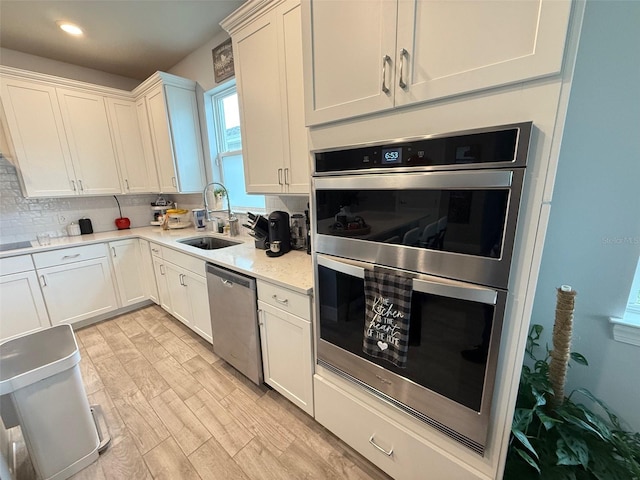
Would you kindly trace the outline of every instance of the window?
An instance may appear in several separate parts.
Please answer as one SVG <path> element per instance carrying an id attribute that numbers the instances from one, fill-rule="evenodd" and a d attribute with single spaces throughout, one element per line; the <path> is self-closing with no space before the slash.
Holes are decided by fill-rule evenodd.
<path id="1" fill-rule="evenodd" d="M 622 318 L 610 317 L 610 321 L 613 325 L 613 336 L 615 340 L 634 345 L 640 346 L 640 259 L 639 257 L 626 308 Z"/>
<path id="2" fill-rule="evenodd" d="M 246 193 L 241 139 L 239 105 L 235 82 L 234 80 L 214 89 L 205 95 L 205 101 L 211 101 L 207 107 L 208 115 L 212 128 L 209 128 L 209 136 L 212 164 L 212 176 L 215 181 L 223 183 L 229 192 L 231 209 L 235 211 L 264 210 L 265 204 L 264 195 L 250 195 Z"/>
<path id="3" fill-rule="evenodd" d="M 636 269 L 627 305 L 626 312 L 628 314 L 636 314 L 640 320 L 640 258 L 639 260 Z"/>

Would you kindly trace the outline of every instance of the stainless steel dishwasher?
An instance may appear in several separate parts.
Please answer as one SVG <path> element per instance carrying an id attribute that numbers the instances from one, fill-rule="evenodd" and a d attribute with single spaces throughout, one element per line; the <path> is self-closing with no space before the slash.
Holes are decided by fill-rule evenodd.
<path id="1" fill-rule="evenodd" d="M 211 264 L 207 264 L 207 282 L 209 297 L 214 352 L 258 385 L 263 384 L 263 373 L 257 312 L 257 304 L 256 283 L 255 279 Z"/>

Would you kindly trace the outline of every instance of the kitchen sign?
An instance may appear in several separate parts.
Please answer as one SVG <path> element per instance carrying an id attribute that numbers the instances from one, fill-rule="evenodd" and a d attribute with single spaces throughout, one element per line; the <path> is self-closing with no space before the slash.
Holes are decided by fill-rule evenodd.
<path id="1" fill-rule="evenodd" d="M 229 39 L 212 50 L 214 75 L 215 82 L 218 83 L 231 77 L 234 75 L 234 63 L 232 45 L 231 39 Z"/>

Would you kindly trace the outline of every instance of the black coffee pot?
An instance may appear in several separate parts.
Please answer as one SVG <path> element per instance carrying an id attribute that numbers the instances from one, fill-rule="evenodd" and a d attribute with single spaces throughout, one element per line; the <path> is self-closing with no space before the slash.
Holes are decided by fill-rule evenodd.
<path id="1" fill-rule="evenodd" d="M 291 248 L 290 237 L 291 237 L 289 221 L 290 221 L 288 213 L 283 211 L 274 211 L 269 215 L 268 220 L 269 244 L 269 250 L 266 251 L 267 256 L 273 257 L 277 257 L 289 252 Z"/>

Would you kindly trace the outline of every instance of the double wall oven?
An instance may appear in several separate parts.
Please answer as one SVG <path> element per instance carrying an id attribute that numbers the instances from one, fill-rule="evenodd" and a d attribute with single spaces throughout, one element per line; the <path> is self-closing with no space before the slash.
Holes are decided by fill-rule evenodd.
<path id="1" fill-rule="evenodd" d="M 315 152 L 315 168 L 312 183 L 313 238 L 316 302 L 318 364 L 361 386 L 452 437 L 482 455 L 486 444 L 515 234 L 532 124 L 522 123 L 455 133 Z M 373 354 L 365 337 L 371 334 L 367 285 L 367 271 L 405 279 L 403 285 L 410 285 L 410 304 L 402 349 L 405 361 L 398 363 Z M 388 349 L 388 339 L 379 334 L 379 349 Z M 387 320 L 387 333 L 396 331 L 392 318 Z"/>

